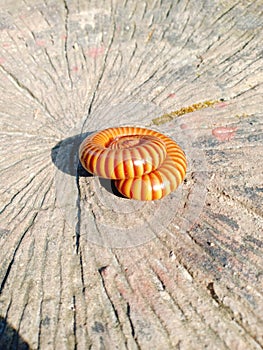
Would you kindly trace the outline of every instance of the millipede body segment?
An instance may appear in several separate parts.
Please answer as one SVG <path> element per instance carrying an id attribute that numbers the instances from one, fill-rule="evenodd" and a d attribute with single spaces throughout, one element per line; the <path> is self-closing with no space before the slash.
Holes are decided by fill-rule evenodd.
<path id="1" fill-rule="evenodd" d="M 143 200 L 155 200 L 163 198 L 178 187 L 185 177 L 187 164 L 185 155 L 182 149 L 170 138 L 156 131 L 144 128 L 136 127 L 116 127 L 103 130 L 89 136 L 81 143 L 79 151 L 79 156 L 81 164 L 87 171 L 100 177 L 107 178 L 115 180 L 115 185 L 118 191 L 125 196 L 132 199 Z"/>

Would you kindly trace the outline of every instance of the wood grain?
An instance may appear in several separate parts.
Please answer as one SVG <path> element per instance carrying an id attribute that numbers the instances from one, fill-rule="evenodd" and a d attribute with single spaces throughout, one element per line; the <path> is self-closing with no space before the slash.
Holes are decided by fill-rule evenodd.
<path id="1" fill-rule="evenodd" d="M 123 0 L 103 1 L 9 0 L 0 5 L 0 65 L 1 171 L 0 194 L 1 212 L 0 239 L 0 349 L 226 349 L 237 350 L 263 349 L 262 249 L 263 216 L 262 207 L 263 190 L 262 57 L 262 2 L 249 0 L 147 1 Z M 115 195 L 109 184 L 88 176 L 78 165 L 77 148 L 85 136 L 96 130 L 127 124 L 153 128 L 174 138 L 186 151 L 190 166 L 185 183 L 167 202 L 137 206 Z M 186 113 L 158 125 L 153 124 L 157 117 L 186 108 Z M 206 101 L 218 101 L 206 109 L 190 111 L 187 107 Z"/>

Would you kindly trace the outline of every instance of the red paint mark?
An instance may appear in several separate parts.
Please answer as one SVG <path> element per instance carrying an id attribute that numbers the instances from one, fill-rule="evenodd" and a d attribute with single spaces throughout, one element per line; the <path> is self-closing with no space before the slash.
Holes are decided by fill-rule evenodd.
<path id="1" fill-rule="evenodd" d="M 42 47 L 46 45 L 46 42 L 43 40 L 38 39 L 37 41 L 36 39 L 36 44 L 37 46 L 41 46 Z"/>
<path id="2" fill-rule="evenodd" d="M 228 106 L 228 103 L 224 102 L 220 102 L 220 103 L 215 104 L 215 108 L 218 109 L 224 108 L 224 107 Z"/>
<path id="3" fill-rule="evenodd" d="M 174 93 L 170 93 L 168 96 L 168 98 L 175 98 L 176 96 L 176 94 Z"/>
<path id="4" fill-rule="evenodd" d="M 182 124 L 180 124 L 180 128 L 183 130 L 187 129 L 188 127 L 188 125 L 184 123 Z"/>
<path id="5" fill-rule="evenodd" d="M 78 67 L 76 66 L 75 65 L 72 69 L 73 72 L 77 72 L 78 71 Z"/>
<path id="6" fill-rule="evenodd" d="M 6 42 L 7 43 L 3 43 L 2 46 L 5 47 L 10 47 L 11 44 Z"/>
<path id="7" fill-rule="evenodd" d="M 236 133 L 237 127 L 217 127 L 212 130 L 212 135 L 216 137 L 218 141 L 229 141 L 234 138 L 234 137 Z"/>
<path id="8" fill-rule="evenodd" d="M 95 58 L 103 54 L 105 50 L 104 47 L 93 47 L 95 48 L 91 48 L 87 51 L 87 55 L 90 57 Z"/>

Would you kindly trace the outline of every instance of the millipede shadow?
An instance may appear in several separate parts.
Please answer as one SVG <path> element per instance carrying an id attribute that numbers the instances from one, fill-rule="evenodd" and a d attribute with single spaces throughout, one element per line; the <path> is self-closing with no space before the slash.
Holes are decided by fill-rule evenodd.
<path id="1" fill-rule="evenodd" d="M 85 176 L 85 177 L 89 176 L 87 172 L 82 167 L 79 163 L 79 158 L 78 153 L 81 142 L 88 136 L 94 132 L 88 132 L 80 134 L 62 140 L 55 145 L 51 150 L 51 157 L 52 161 L 58 169 L 64 173 L 73 176 L 79 175 L 80 176 Z"/>
<path id="2" fill-rule="evenodd" d="M 77 176 L 80 177 L 92 177 L 93 175 L 93 174 L 87 171 L 82 165 L 80 161 L 78 163 L 77 172 Z"/>
<path id="3" fill-rule="evenodd" d="M 114 180 L 102 178 L 99 178 L 100 183 L 102 187 L 103 187 L 110 193 L 111 193 L 120 198 L 123 198 L 127 199 L 127 197 L 123 196 L 117 189 L 115 185 L 115 184 Z"/>
<path id="4" fill-rule="evenodd" d="M 81 142 L 93 132 L 87 132 L 85 133 L 76 135 L 65 139 L 60 141 L 52 148 L 51 153 L 51 157 L 52 161 L 59 170 L 66 174 L 79 178 L 86 178 L 94 176 L 84 168 L 79 160 L 79 155 L 78 153 Z M 99 180 L 102 187 L 104 187 L 108 192 L 113 194 L 118 197 L 123 198 L 127 198 L 118 192 L 113 180 L 108 179 L 104 179 L 100 178 Z"/>

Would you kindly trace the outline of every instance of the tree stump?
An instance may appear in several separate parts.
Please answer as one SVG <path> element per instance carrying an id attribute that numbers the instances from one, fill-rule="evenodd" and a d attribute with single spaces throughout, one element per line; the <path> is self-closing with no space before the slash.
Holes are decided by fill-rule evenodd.
<path id="1" fill-rule="evenodd" d="M 10 0 L 1 5 L 0 38 L 1 42 L 0 69 L 1 160 L 0 289 L 0 349 L 238 349 L 263 349 L 262 250 L 263 217 L 262 212 L 263 183 L 262 82 L 262 0 L 166 1 L 102 1 Z M 148 127 L 172 137 L 185 151 L 188 162 L 187 178 L 177 191 L 161 200 L 150 202 L 133 201 L 118 196 L 113 190 L 110 182 L 86 174 L 78 163 L 78 148 L 81 141 L 93 131 L 120 125 L 134 125 Z"/>

